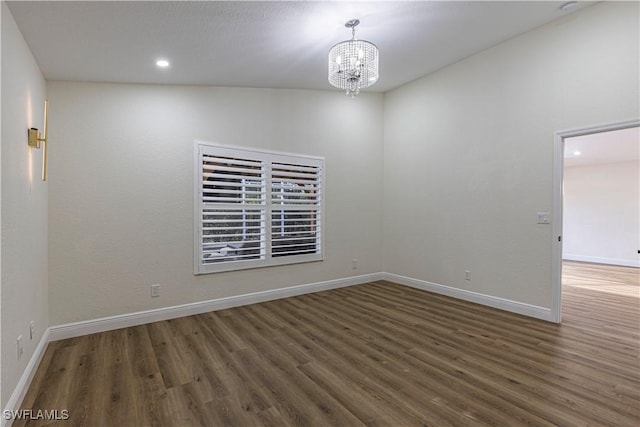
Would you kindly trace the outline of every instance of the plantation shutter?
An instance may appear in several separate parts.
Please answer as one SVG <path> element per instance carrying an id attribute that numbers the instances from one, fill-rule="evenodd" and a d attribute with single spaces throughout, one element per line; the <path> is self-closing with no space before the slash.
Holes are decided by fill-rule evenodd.
<path id="1" fill-rule="evenodd" d="M 195 273 L 199 274 L 248 268 L 321 260 L 323 256 L 321 242 L 323 159 L 227 147 L 198 143 L 196 153 L 195 254 Z"/>
<path id="2" fill-rule="evenodd" d="M 314 254 L 319 252 L 320 237 L 321 171 L 320 166 L 273 162 L 271 166 L 271 253 L 273 257 L 282 257 L 306 254 Z"/>

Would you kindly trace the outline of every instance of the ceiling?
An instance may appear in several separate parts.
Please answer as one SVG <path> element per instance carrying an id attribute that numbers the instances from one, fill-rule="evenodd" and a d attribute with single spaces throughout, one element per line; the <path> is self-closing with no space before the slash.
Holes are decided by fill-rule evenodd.
<path id="1" fill-rule="evenodd" d="M 215 2 L 165 1 L 110 1 L 57 2 L 7 1 L 8 6 L 47 80 L 177 84 L 308 89 L 331 89 L 327 81 L 327 52 L 332 45 L 351 36 L 344 24 L 348 19 L 359 18 L 361 22 L 356 37 L 374 42 L 380 49 L 380 80 L 368 90 L 382 92 L 392 89 L 513 37 L 585 7 L 594 2 L 581 2 L 567 11 L 560 10 L 563 1 L 395 1 L 391 2 L 307 1 L 219 1 Z M 154 64 L 158 58 L 166 58 L 172 65 L 161 70 Z"/>
<path id="2" fill-rule="evenodd" d="M 564 160 L 565 166 L 581 166 L 594 164 L 615 163 L 627 161 L 636 161 L 640 160 L 640 128 L 635 127 L 614 131 L 598 133 L 565 139 Z"/>

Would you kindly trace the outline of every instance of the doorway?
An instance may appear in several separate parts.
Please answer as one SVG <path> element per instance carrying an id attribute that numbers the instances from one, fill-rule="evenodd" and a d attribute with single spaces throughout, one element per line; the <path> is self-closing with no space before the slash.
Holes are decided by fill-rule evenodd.
<path id="1" fill-rule="evenodd" d="M 562 274 L 563 252 L 563 233 L 564 211 L 563 207 L 565 176 L 565 164 L 577 164 L 581 162 L 588 162 L 588 160 L 578 160 L 578 158 L 586 159 L 587 157 L 602 156 L 613 156 L 613 146 L 608 150 L 600 145 L 596 154 L 593 150 L 590 154 L 584 153 L 585 149 L 580 147 L 579 143 L 599 141 L 603 144 L 602 138 L 606 133 L 626 130 L 640 127 L 640 120 L 635 120 L 605 125 L 559 132 L 555 133 L 554 150 L 553 203 L 552 240 L 552 305 L 551 309 L 552 321 L 560 323 L 562 316 Z M 595 255 L 568 254 L 574 256 L 574 258 L 582 256 L 584 261 L 606 261 L 606 257 Z M 573 235 L 570 244 L 575 248 L 581 244 Z M 575 230 L 580 225 L 575 223 L 570 226 Z M 572 151 L 567 151 L 568 146 Z M 591 148 L 594 146 L 583 146 Z"/>

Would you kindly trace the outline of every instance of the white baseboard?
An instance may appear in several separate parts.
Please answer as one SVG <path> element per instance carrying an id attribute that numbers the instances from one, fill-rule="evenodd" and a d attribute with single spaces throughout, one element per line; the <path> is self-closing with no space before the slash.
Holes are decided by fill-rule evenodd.
<path id="1" fill-rule="evenodd" d="M 13 423 L 13 419 L 6 419 L 5 415 L 14 411 L 19 410 L 22 403 L 44 354 L 48 344 L 50 341 L 50 330 L 48 327 L 44 332 L 29 361 L 12 394 L 9 399 L 1 417 L 0 427 L 10 427 Z"/>
<path id="2" fill-rule="evenodd" d="M 284 298 L 365 283 L 382 279 L 383 273 L 369 274 L 327 281 L 253 293 L 204 301 L 132 313 L 112 316 L 50 327 L 50 341 L 54 341 L 101 332 L 192 315 Z"/>
<path id="3" fill-rule="evenodd" d="M 632 267 L 640 268 L 640 260 L 623 259 L 602 257 L 580 255 L 576 254 L 563 254 L 563 260 L 585 262 L 593 263 L 614 265 Z"/>
<path id="4" fill-rule="evenodd" d="M 552 321 L 550 309 L 531 305 L 451 287 L 389 273 L 374 273 L 358 276 L 253 293 L 185 304 L 174 306 L 95 319 L 60 325 L 50 327 L 47 332 L 50 341 L 54 341 L 165 320 L 257 303 L 371 282 L 384 279 L 401 284 L 520 314 L 545 320 Z"/>
<path id="5" fill-rule="evenodd" d="M 156 309 L 54 326 L 48 328 L 43 335 L 25 370 L 7 404 L 5 411 L 14 411 L 19 409 L 49 342 L 138 325 L 257 303 L 355 285 L 381 280 L 387 280 L 400 284 L 524 315 L 552 322 L 550 309 L 526 304 L 442 285 L 389 273 L 373 273 L 363 275 L 253 293 Z M 3 415 L 0 427 L 10 427 L 13 420 L 6 420 Z"/>
<path id="6" fill-rule="evenodd" d="M 390 273 L 383 273 L 385 280 L 443 295 L 499 309 L 543 320 L 552 322 L 553 320 L 551 309 L 532 305 L 510 300 L 443 285 Z"/>

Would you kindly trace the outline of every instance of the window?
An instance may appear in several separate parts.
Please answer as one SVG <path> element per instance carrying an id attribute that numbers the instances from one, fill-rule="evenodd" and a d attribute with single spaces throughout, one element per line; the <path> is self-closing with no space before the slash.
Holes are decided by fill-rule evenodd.
<path id="1" fill-rule="evenodd" d="M 199 274 L 242 269 L 322 260 L 323 178 L 324 160 L 319 158 L 215 145 L 198 142 L 196 146 L 195 185 L 195 273 Z"/>

